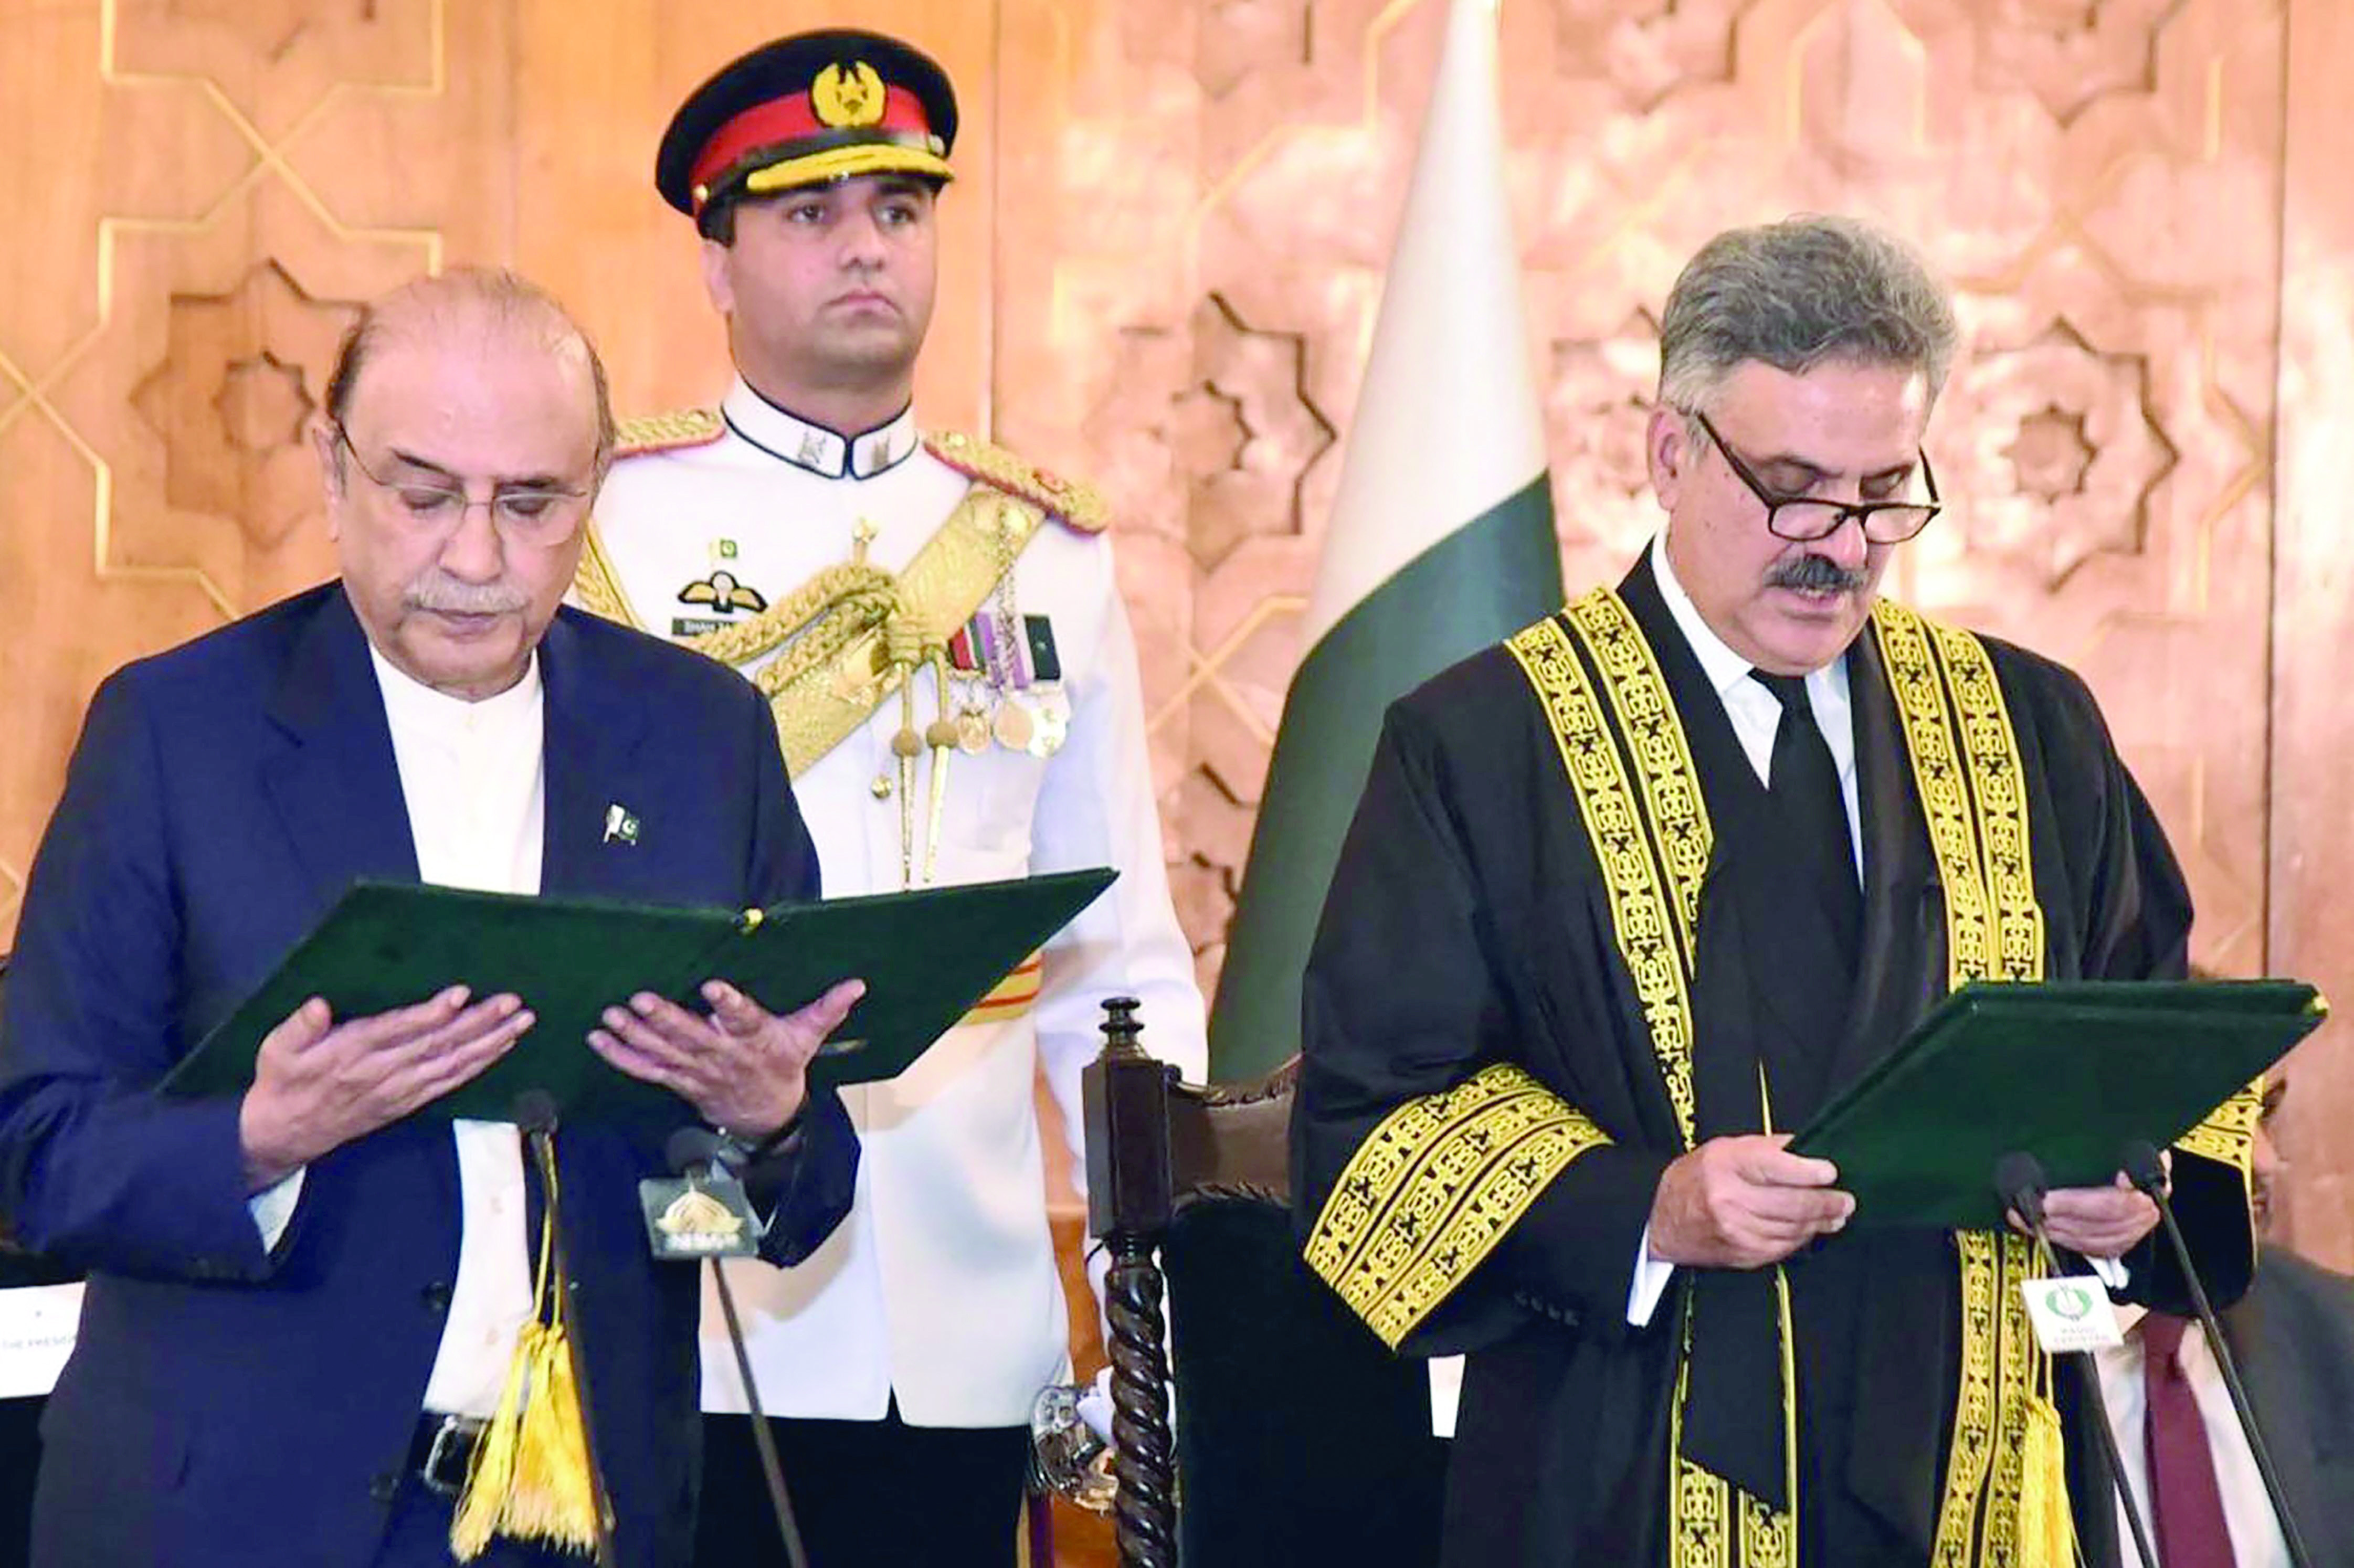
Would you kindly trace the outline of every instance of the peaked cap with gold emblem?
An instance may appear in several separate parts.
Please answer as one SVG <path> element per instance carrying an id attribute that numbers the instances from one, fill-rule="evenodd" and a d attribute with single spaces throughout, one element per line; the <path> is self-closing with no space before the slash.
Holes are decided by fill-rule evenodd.
<path id="1" fill-rule="evenodd" d="M 959 121 L 952 86 L 937 62 L 909 45 L 871 31 L 835 29 L 794 35 L 765 45 L 726 66 L 688 97 L 663 134 L 657 157 L 656 185 L 668 205 L 698 219 L 738 196 L 765 195 L 863 175 L 898 173 L 943 183 L 953 176 L 948 159 Z"/>

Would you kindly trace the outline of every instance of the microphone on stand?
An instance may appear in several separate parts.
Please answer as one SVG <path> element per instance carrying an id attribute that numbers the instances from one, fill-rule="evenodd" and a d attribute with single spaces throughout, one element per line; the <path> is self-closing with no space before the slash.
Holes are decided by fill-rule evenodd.
<path id="1" fill-rule="evenodd" d="M 2104 1462 L 2118 1502 L 2126 1515 L 2140 1568 L 2158 1568 L 2158 1560 L 2141 1515 L 2126 1485 L 2122 1459 L 2108 1416 L 2098 1365 L 2092 1351 L 2072 1352 L 2080 1357 L 2084 1386 Z M 2017 1150 L 1999 1157 L 1994 1170 L 1994 1190 L 2007 1210 L 2019 1213 L 2047 1255 L 2052 1251 L 2045 1227 L 2043 1200 L 2050 1185 L 2042 1164 L 2031 1154 Z"/>
<path id="2" fill-rule="evenodd" d="M 708 1259 L 730 1346 L 745 1393 L 754 1441 L 770 1505 L 791 1568 L 808 1568 L 808 1560 L 771 1434 L 758 1395 L 737 1307 L 719 1256 Z M 664 1157 L 673 1173 L 692 1182 L 735 1176 L 725 1157 L 729 1148 L 716 1133 L 701 1127 L 682 1127 L 665 1143 Z"/>
<path id="3" fill-rule="evenodd" d="M 2130 1182 L 2156 1202 L 2162 1227 L 2190 1293 L 2195 1311 L 2221 1371 L 2239 1424 L 2277 1519 L 2288 1553 L 2296 1568 L 2312 1568 L 2310 1560 L 2249 1402 L 2232 1351 L 2222 1332 L 2170 1203 L 2166 1170 L 2156 1149 L 2145 1139 L 2126 1142 L 2120 1152 L 2120 1167 Z"/>

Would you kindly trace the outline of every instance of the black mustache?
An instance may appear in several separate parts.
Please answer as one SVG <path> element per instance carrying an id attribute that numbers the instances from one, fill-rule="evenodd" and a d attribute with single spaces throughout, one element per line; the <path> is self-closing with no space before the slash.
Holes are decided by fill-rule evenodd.
<path id="1" fill-rule="evenodd" d="M 1867 587 L 1868 576 L 1864 570 L 1843 568 L 1826 556 L 1809 553 L 1775 567 L 1766 579 L 1768 586 L 1808 591 L 1856 591 Z"/>

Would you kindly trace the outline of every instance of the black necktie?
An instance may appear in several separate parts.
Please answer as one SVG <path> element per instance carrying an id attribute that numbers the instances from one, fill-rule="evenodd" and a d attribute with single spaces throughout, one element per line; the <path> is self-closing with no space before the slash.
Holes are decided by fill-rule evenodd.
<path id="1" fill-rule="evenodd" d="M 1860 941 L 1862 904 L 1847 812 L 1837 768 L 1810 707 L 1804 679 L 1753 670 L 1750 674 L 1774 695 L 1782 707 L 1772 747 L 1767 793 L 1770 812 L 1780 826 L 1791 866 L 1804 868 L 1807 880 L 1815 887 L 1851 974 Z"/>

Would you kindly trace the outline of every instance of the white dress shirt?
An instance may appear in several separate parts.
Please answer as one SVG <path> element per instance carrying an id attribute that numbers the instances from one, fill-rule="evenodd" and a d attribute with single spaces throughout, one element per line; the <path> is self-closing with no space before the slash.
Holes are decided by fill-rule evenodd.
<path id="1" fill-rule="evenodd" d="M 2236 1568 L 2287 1568 L 2290 1556 L 2252 1452 L 2238 1424 L 2221 1372 L 2201 1326 L 2193 1322 L 2181 1339 L 2179 1355 L 2210 1445 Z M 2129 1306 L 2118 1308 L 2119 1321 L 2128 1330 L 2122 1344 L 2095 1351 L 2104 1397 L 2127 1487 L 2146 1527 L 2149 1525 L 2143 1341 L 2138 1330 L 2144 1309 Z M 2135 1563 L 2130 1533 L 2120 1506 L 2117 1526 L 2125 1563 Z"/>
<path id="2" fill-rule="evenodd" d="M 1755 666 L 1725 644 L 1710 628 L 1677 578 L 1667 556 L 1664 533 L 1654 539 L 1649 558 L 1662 599 L 1723 705 L 1736 736 L 1761 785 L 1769 785 L 1773 739 L 1784 709 L 1763 683 L 1749 678 Z M 1844 657 L 1809 673 L 1805 682 L 1809 705 L 1838 773 L 1859 880 L 1863 863 L 1849 676 Z M 1633 1326 L 1648 1325 L 1673 1274 L 1674 1266 L 1651 1255 L 1647 1225 L 1630 1287 L 1627 1318 Z"/>
<path id="3" fill-rule="evenodd" d="M 526 895 L 539 891 L 544 835 L 543 691 L 535 657 L 514 687 L 475 703 L 427 688 L 370 649 L 382 692 L 420 879 L 427 884 Z M 495 1409 L 519 1330 L 533 1309 L 530 1256 L 525 1234 L 525 1193 L 519 1134 L 512 1122 L 453 1121 L 461 1196 L 461 1243 L 444 1330 L 423 1399 L 425 1410 L 489 1418 Z M 251 1200 L 266 1244 L 274 1245 L 300 1202 L 300 1171 Z"/>

